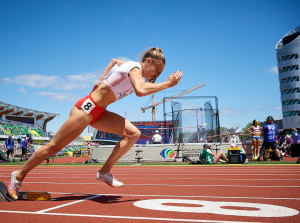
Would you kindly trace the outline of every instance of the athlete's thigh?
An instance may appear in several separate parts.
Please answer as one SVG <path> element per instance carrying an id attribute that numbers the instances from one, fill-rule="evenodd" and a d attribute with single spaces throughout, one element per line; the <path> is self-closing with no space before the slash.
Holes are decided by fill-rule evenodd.
<path id="1" fill-rule="evenodd" d="M 79 136 L 88 125 L 91 120 L 91 116 L 90 118 L 82 109 L 78 109 L 77 107 L 73 107 L 73 109 L 72 109 L 69 117 L 65 122 L 60 128 L 56 134 L 52 141 L 54 143 L 58 146 L 65 146 L 71 142 Z"/>
<path id="2" fill-rule="evenodd" d="M 95 123 L 91 124 L 91 126 L 101 131 L 112 133 L 119 135 L 123 137 L 134 134 L 138 131 L 139 131 L 133 124 L 123 117 L 115 113 L 106 110 Z"/>
<path id="3" fill-rule="evenodd" d="M 259 147 L 260 143 L 260 139 L 257 139 L 256 142 L 256 146 Z"/>

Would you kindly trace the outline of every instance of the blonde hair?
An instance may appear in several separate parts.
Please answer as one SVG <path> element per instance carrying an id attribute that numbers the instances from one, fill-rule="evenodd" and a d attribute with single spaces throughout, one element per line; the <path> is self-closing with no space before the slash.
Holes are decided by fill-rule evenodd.
<path id="1" fill-rule="evenodd" d="M 165 58 L 163 52 L 160 48 L 154 47 L 151 48 L 143 52 L 139 55 L 140 59 L 140 62 L 144 62 L 147 58 L 151 58 L 153 60 L 158 63 L 160 63 L 161 60 L 165 65 Z"/>
<path id="2" fill-rule="evenodd" d="M 148 58 L 152 59 L 155 63 L 163 63 L 165 65 L 166 62 L 165 59 L 163 52 L 160 48 L 154 47 L 153 47 L 149 49 L 144 51 L 139 55 L 140 59 L 139 61 L 142 63 L 143 62 Z M 148 82 L 154 83 L 157 77 L 154 79 L 152 79 Z"/>

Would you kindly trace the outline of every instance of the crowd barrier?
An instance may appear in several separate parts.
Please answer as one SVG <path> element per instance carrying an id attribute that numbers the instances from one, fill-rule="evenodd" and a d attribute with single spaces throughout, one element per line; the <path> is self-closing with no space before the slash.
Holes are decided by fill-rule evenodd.
<path id="1" fill-rule="evenodd" d="M 139 145 L 134 145 L 118 162 L 181 162 L 183 157 L 186 155 L 192 160 L 196 160 L 199 158 L 200 150 L 203 149 L 203 143 L 187 143 L 183 144 L 161 144 Z M 93 148 L 91 154 L 91 158 L 99 160 L 101 162 L 105 162 L 110 155 L 114 147 L 113 145 L 101 145 L 101 146 Z M 222 151 L 227 154 L 228 148 L 230 148 L 231 143 L 207 143 L 211 145 L 215 153 Z M 241 151 L 245 153 L 248 158 L 252 158 L 252 143 L 237 143 L 237 147 L 240 147 Z"/>

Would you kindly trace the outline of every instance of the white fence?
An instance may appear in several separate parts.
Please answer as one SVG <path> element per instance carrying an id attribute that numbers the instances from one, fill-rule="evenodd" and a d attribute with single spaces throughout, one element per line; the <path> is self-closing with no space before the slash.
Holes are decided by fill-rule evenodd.
<path id="1" fill-rule="evenodd" d="M 191 160 L 195 160 L 199 158 L 200 151 L 203 147 L 203 143 L 187 143 L 183 144 L 162 144 L 140 145 L 134 145 L 118 162 L 135 162 L 139 161 L 144 162 L 174 162 L 182 160 L 183 155 L 188 155 Z M 113 145 L 109 145 L 105 146 L 101 145 L 101 146 L 93 148 L 91 156 L 92 159 L 97 159 L 101 162 L 105 162 L 111 153 L 114 147 Z M 212 146 L 215 153 L 218 153 L 220 150 L 226 153 L 230 147 L 230 143 L 207 143 Z M 245 153 L 248 158 L 252 158 L 252 144 L 246 143 L 238 143 L 237 146 Z M 163 149 L 169 149 L 174 151 L 175 155 L 171 159 L 168 155 L 165 159 L 160 155 Z"/>

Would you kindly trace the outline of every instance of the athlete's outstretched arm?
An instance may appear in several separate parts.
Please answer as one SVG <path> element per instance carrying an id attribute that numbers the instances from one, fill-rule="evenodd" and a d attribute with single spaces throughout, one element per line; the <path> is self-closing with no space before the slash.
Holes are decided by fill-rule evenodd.
<path id="1" fill-rule="evenodd" d="M 103 72 L 98 82 L 97 81 L 98 86 L 103 80 L 106 75 L 112 68 L 116 63 L 118 66 L 121 66 L 124 62 L 120 60 L 114 59 L 112 59 Z"/>
<path id="2" fill-rule="evenodd" d="M 161 83 L 153 83 L 145 82 L 142 76 L 141 70 L 137 68 L 133 68 L 129 73 L 131 82 L 135 92 L 138 97 L 146 96 L 163 90 L 168 88 L 173 87 L 178 84 L 182 76 L 182 72 L 180 70 L 171 74 L 165 82 Z"/>

